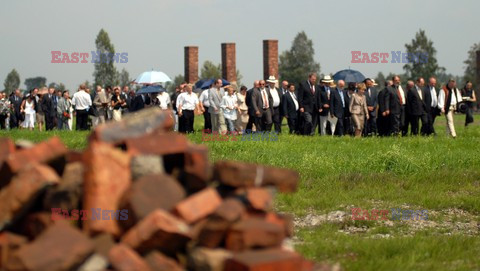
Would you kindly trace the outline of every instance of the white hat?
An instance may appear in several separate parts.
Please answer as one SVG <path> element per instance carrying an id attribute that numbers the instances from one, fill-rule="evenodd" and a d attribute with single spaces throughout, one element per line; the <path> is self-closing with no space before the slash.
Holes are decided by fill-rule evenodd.
<path id="1" fill-rule="evenodd" d="M 332 83 L 333 81 L 333 80 L 330 75 L 326 75 L 322 78 L 321 82 L 324 83 Z"/>
<path id="2" fill-rule="evenodd" d="M 275 76 L 272 75 L 270 76 L 269 77 L 266 81 L 266 82 L 271 83 L 277 83 L 277 81 L 275 77 Z"/>

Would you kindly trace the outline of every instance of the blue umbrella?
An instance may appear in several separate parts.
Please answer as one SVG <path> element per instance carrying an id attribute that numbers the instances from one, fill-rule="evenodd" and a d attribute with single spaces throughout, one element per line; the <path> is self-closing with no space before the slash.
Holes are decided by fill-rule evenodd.
<path id="1" fill-rule="evenodd" d="M 138 92 L 137 90 L 137 94 L 143 94 L 154 93 L 158 93 L 163 91 L 167 91 L 162 86 L 158 85 L 149 85 L 151 86 L 146 86 L 142 87 Z"/>
<path id="2" fill-rule="evenodd" d="M 338 72 L 333 75 L 333 79 L 336 81 L 341 80 L 343 80 L 348 83 L 351 82 L 357 82 L 355 83 L 362 82 L 364 79 L 365 81 L 365 76 L 361 73 L 359 71 L 348 69 L 344 70 L 342 70 Z"/>
<path id="3" fill-rule="evenodd" d="M 202 79 L 195 84 L 195 88 L 206 89 L 210 88 L 210 87 L 215 81 L 215 79 Z M 230 82 L 224 79 L 221 79 L 222 81 L 223 86 L 230 85 Z M 201 84 L 200 86 L 200 82 L 202 82 Z"/>

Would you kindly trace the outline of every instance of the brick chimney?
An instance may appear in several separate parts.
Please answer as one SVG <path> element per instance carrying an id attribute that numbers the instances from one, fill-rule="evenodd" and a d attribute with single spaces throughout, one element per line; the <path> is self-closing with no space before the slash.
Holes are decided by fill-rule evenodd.
<path id="1" fill-rule="evenodd" d="M 196 46 L 186 46 L 185 49 L 185 54 L 184 61 L 185 59 L 184 70 L 185 68 L 184 73 L 185 81 L 188 83 L 194 83 L 198 81 L 198 47 Z"/>
<path id="2" fill-rule="evenodd" d="M 265 80 L 269 78 L 269 76 L 274 75 L 277 80 L 278 80 L 279 76 L 278 69 L 278 40 L 263 40 L 263 58 L 264 74 L 264 78 Z"/>
<path id="3" fill-rule="evenodd" d="M 228 81 L 233 85 L 235 84 L 236 86 L 236 54 L 235 43 L 223 43 L 221 44 L 222 54 L 222 77 Z"/>

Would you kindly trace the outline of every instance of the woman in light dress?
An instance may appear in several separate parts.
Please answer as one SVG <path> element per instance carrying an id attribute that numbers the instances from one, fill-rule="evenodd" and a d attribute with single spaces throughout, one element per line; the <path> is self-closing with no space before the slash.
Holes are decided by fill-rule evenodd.
<path id="1" fill-rule="evenodd" d="M 26 115 L 22 124 L 22 128 L 28 129 L 32 131 L 33 131 L 35 123 L 36 112 L 35 111 L 35 102 L 30 94 L 27 94 L 22 102 L 21 107 L 21 113 Z"/>

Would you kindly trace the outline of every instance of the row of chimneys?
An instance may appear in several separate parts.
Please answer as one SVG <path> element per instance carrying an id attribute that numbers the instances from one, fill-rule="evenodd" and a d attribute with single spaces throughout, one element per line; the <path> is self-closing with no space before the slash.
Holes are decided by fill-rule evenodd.
<path id="1" fill-rule="evenodd" d="M 236 52 L 235 43 L 221 43 L 222 78 L 235 85 L 237 80 L 236 75 Z M 263 55 L 264 79 L 266 79 L 273 74 L 278 80 L 278 40 L 263 40 Z M 199 79 L 199 71 L 198 54 L 199 50 L 197 46 L 185 46 L 185 81 L 188 83 L 196 83 Z"/>

